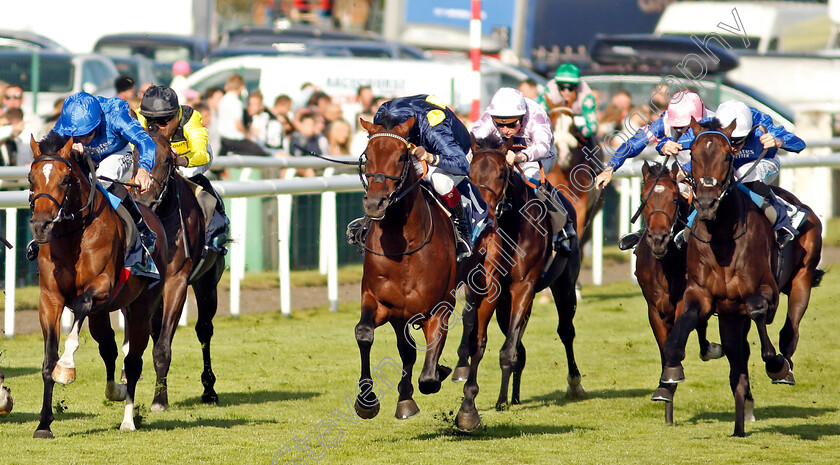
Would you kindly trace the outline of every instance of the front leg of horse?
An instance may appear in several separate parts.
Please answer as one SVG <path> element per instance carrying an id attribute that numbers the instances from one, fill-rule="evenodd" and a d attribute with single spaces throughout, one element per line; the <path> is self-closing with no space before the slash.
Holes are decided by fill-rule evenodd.
<path id="1" fill-rule="evenodd" d="M 374 320 L 375 304 L 366 307 L 363 300 L 362 316 L 355 328 L 355 335 L 360 352 L 361 362 L 361 375 L 358 383 L 359 389 L 354 407 L 357 414 L 364 419 L 372 419 L 378 414 L 380 409 L 379 400 L 373 390 L 373 382 L 370 367 L 370 352 L 374 338 Z"/>
<path id="2" fill-rule="evenodd" d="M 54 419 L 53 408 L 52 404 L 54 384 L 52 373 L 58 359 L 59 331 L 59 322 L 63 306 L 60 302 L 60 298 L 51 300 L 49 294 L 41 290 L 39 314 L 44 340 L 44 361 L 42 367 L 42 377 L 44 386 L 42 406 L 39 417 L 39 423 L 33 437 L 38 438 L 54 438 L 50 426 Z"/>
<path id="3" fill-rule="evenodd" d="M 111 401 L 124 401 L 126 397 L 126 385 L 117 383 L 115 379 L 115 370 L 116 360 L 119 354 L 119 350 L 115 341 L 115 334 L 111 326 L 110 315 L 106 313 L 101 313 L 97 314 L 92 314 L 89 319 L 89 328 L 91 335 L 98 344 L 99 348 L 99 352 L 105 366 L 106 376 L 105 398 Z"/>
<path id="4" fill-rule="evenodd" d="M 217 285 L 224 268 L 224 258 L 219 256 L 214 267 L 203 275 L 193 286 L 197 304 L 198 316 L 195 329 L 197 337 L 200 343 L 203 357 L 203 370 L 201 379 L 204 390 L 201 398 L 202 402 L 218 404 L 220 399 L 214 389 L 216 378 L 212 369 L 211 352 L 211 340 L 214 333 L 213 319 L 217 311 L 218 303 Z"/>
<path id="5" fill-rule="evenodd" d="M 577 298 L 575 293 L 574 278 L 564 273 L 551 287 L 558 315 L 558 323 L 557 332 L 564 346 L 566 354 L 568 371 L 567 376 L 567 388 L 566 395 L 570 398 L 577 400 L 586 399 L 586 393 L 581 383 L 582 379 L 574 354 L 574 340 L 576 335 L 573 321 L 576 311 Z"/>
<path id="6" fill-rule="evenodd" d="M 422 394 L 430 394 L 437 393 L 441 388 L 441 382 L 449 376 L 453 369 L 439 364 L 440 356 L 444 347 L 447 334 L 446 322 L 442 319 L 448 319 L 448 313 L 444 310 L 440 310 L 429 319 L 423 322 L 423 329 L 426 341 L 426 354 L 423 367 L 418 382 L 418 388 Z M 445 308 L 442 303 L 439 308 Z"/>
<path id="7" fill-rule="evenodd" d="M 165 410 L 168 405 L 168 372 L 170 368 L 172 352 L 171 346 L 181 313 L 184 309 L 184 302 L 186 298 L 186 279 L 183 272 L 181 276 L 167 280 L 164 291 L 164 299 L 155 314 L 153 325 L 153 361 L 156 374 L 156 379 L 153 402 L 150 410 L 156 412 Z"/>
<path id="8" fill-rule="evenodd" d="M 532 284 L 526 280 L 511 286 L 511 302 L 510 321 L 505 342 L 500 350 L 500 365 L 502 374 L 500 391 L 496 406 L 496 410 L 504 410 L 507 406 L 507 394 L 511 374 L 519 368 L 520 372 L 524 367 L 524 360 L 520 361 L 518 357 L 520 352 L 521 341 L 528 321 L 534 296 L 534 289 Z M 524 346 L 521 350 L 524 355 Z"/>
<path id="9" fill-rule="evenodd" d="M 753 400 L 749 388 L 748 368 L 749 346 L 747 338 L 750 321 L 742 315 L 730 315 L 719 316 L 719 324 L 721 339 L 726 356 L 730 364 L 729 379 L 735 402 L 735 423 L 733 437 L 745 437 L 744 425 L 747 414 L 748 401 Z M 749 402 L 749 414 L 752 414 L 752 402 Z"/>
<path id="10" fill-rule="evenodd" d="M 722 358 L 723 354 L 722 346 L 720 344 L 708 341 L 707 336 L 707 329 L 708 323 L 706 319 L 701 319 L 698 323 L 696 331 L 698 338 L 701 360 L 706 361 Z"/>
<path id="11" fill-rule="evenodd" d="M 470 344 L 470 336 L 474 328 L 474 317 L 470 319 L 470 313 L 475 313 L 475 309 L 479 306 L 475 301 L 475 297 L 469 289 L 466 292 L 467 305 L 464 310 L 464 314 L 461 323 L 463 326 L 462 337 L 457 351 L 458 357 L 458 361 L 454 370 L 451 378 L 453 382 L 461 382 L 466 381 L 469 375 L 470 367 L 470 362 L 469 357 L 471 353 Z"/>
<path id="12" fill-rule="evenodd" d="M 80 303 L 78 298 L 73 308 L 79 308 L 79 310 L 72 310 L 73 320 L 71 329 L 65 340 L 65 348 L 61 357 L 57 362 L 52 372 L 52 379 L 56 382 L 66 385 L 75 381 L 76 377 L 76 373 L 74 356 L 75 352 L 80 346 L 79 339 L 80 329 L 86 315 L 90 308 L 90 299 L 87 295 L 87 311 L 83 308 L 75 307 L 75 305 Z"/>
<path id="13" fill-rule="evenodd" d="M 128 307 L 126 315 L 126 327 L 130 329 L 129 353 L 125 356 L 125 368 L 127 380 L 125 402 L 124 416 L 120 426 L 120 431 L 134 431 L 136 427 L 134 421 L 134 406 L 136 386 L 141 374 L 143 364 L 142 355 L 147 347 L 151 332 L 151 319 L 152 313 L 160 304 L 160 293 L 155 299 L 155 292 L 146 289 L 143 295 Z"/>
<path id="14" fill-rule="evenodd" d="M 409 331 L 410 325 L 405 321 L 392 322 L 397 339 L 397 344 L 402 364 L 401 378 L 398 387 L 398 401 L 395 414 L 396 419 L 407 419 L 416 415 L 420 410 L 413 398 L 413 394 L 414 390 L 412 382 L 413 367 L 416 361 L 417 355 L 417 347 L 410 335 Z"/>
<path id="15" fill-rule="evenodd" d="M 464 398 L 455 420 L 457 429 L 468 432 L 474 431 L 481 423 L 481 419 L 475 405 L 475 399 L 479 391 L 479 386 L 477 382 L 477 370 L 486 350 L 487 338 L 487 326 L 495 308 L 495 303 L 488 299 L 483 299 L 479 307 L 464 319 L 471 320 L 470 324 L 472 329 L 469 335 L 470 369 L 464 388 Z"/>
<path id="16" fill-rule="evenodd" d="M 697 327 L 700 317 L 701 307 L 710 305 L 709 301 L 700 296 L 698 292 L 688 289 L 685 294 L 684 300 L 685 304 L 685 311 L 682 315 L 678 316 L 670 333 L 666 339 L 664 348 L 665 354 L 665 363 L 660 382 L 666 384 L 675 384 L 686 380 L 681 362 L 685 357 L 685 349 L 689 334 Z"/>
<path id="17" fill-rule="evenodd" d="M 767 315 L 771 310 L 772 300 L 772 288 L 767 285 L 762 285 L 759 291 L 747 298 L 747 309 L 749 316 L 755 323 L 759 335 L 761 347 L 761 355 L 764 362 L 767 375 L 773 380 L 782 380 L 786 378 L 790 371 L 790 366 L 788 361 L 782 356 L 778 354 L 769 337 L 767 329 Z"/>

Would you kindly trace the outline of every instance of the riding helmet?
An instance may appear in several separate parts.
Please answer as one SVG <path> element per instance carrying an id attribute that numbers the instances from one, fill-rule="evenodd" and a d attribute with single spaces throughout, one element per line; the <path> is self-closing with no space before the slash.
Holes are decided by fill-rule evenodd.
<path id="1" fill-rule="evenodd" d="M 140 109 L 140 114 L 147 118 L 165 117 L 174 115 L 180 109 L 178 98 L 176 92 L 169 87 L 153 85 L 147 89 L 142 98 Z"/>
<path id="2" fill-rule="evenodd" d="M 526 104 L 524 96 L 519 90 L 508 87 L 503 87 L 498 90 L 491 99 L 491 102 L 486 111 L 493 117 L 497 118 L 510 118 L 522 116 L 526 113 Z"/>
<path id="3" fill-rule="evenodd" d="M 574 84 L 580 84 L 580 72 L 579 68 L 575 65 L 570 63 L 565 63 L 560 65 L 559 65 L 555 73 L 554 78 L 555 81 L 560 82 Z"/>
<path id="4" fill-rule="evenodd" d="M 672 127 L 684 127 L 689 125 L 692 117 L 698 122 L 703 118 L 705 110 L 704 105 L 699 95 L 693 92 L 687 91 L 682 91 L 675 94 L 671 99 L 664 117 L 665 123 Z"/>
<path id="5" fill-rule="evenodd" d="M 83 136 L 89 134 L 100 124 L 102 117 L 102 112 L 101 107 L 96 97 L 85 92 L 79 92 L 66 98 L 63 105 L 61 114 L 54 128 L 54 131 L 65 136 Z"/>
<path id="6" fill-rule="evenodd" d="M 752 113 L 749 107 L 742 102 L 734 100 L 730 100 L 720 104 L 716 111 L 716 116 L 721 123 L 722 127 L 728 127 L 734 119 L 736 126 L 731 135 L 732 138 L 739 138 L 748 135 L 752 129 Z"/>

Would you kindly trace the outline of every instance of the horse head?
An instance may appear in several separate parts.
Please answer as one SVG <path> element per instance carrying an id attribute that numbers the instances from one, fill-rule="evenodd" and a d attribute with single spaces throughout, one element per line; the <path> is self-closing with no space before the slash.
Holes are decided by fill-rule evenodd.
<path id="1" fill-rule="evenodd" d="M 706 123 L 699 123 L 692 118 L 690 126 L 696 137 L 691 147 L 692 185 L 695 193 L 693 205 L 697 211 L 699 219 L 706 221 L 714 221 L 721 200 L 730 187 L 734 173 L 733 165 L 734 155 L 730 139 L 732 132 L 735 128 L 735 121 L 724 129 L 716 118 Z"/>
<path id="2" fill-rule="evenodd" d="M 658 259 L 663 258 L 667 252 L 669 242 L 673 234 L 679 211 L 678 212 L 679 191 L 676 179 L 678 164 L 674 164 L 670 172 L 667 169 L 666 165 L 655 163 L 651 165 L 645 162 L 642 169 L 644 186 L 642 192 L 642 198 L 647 198 L 643 211 L 644 222 L 647 230 L 646 240 L 654 256 Z"/>
<path id="3" fill-rule="evenodd" d="M 509 184 L 512 172 L 511 166 L 506 163 L 506 155 L 513 145 L 514 139 L 510 138 L 499 148 L 498 139 L 491 137 L 478 140 L 471 134 L 472 152 L 472 158 L 470 168 L 470 179 L 480 188 L 492 195 L 483 195 L 490 209 L 498 214 L 499 205 L 503 204 L 507 188 Z"/>
<path id="4" fill-rule="evenodd" d="M 81 182 L 83 176 L 79 167 L 81 155 L 72 149 L 73 140 L 51 131 L 45 138 L 38 142 L 32 137 L 30 143 L 33 154 L 33 159 L 28 177 L 30 184 L 30 207 L 32 211 L 30 227 L 35 241 L 42 244 L 50 241 L 54 226 L 62 221 L 75 219 L 77 214 L 84 210 L 83 199 L 93 198 L 84 196 L 90 193 L 90 185 Z"/>
<path id="5" fill-rule="evenodd" d="M 155 125 L 151 125 L 147 130 L 150 136 L 155 143 L 156 147 L 155 156 L 155 163 L 150 175 L 153 182 L 152 187 L 145 192 L 141 194 L 138 189 L 132 189 L 132 195 L 135 200 L 149 207 L 154 211 L 160 203 L 166 192 L 169 185 L 169 180 L 174 173 L 175 167 L 176 154 L 172 150 L 169 141 L 169 135 L 166 134 L 165 127 L 159 127 Z"/>
<path id="6" fill-rule="evenodd" d="M 369 132 L 369 141 L 364 154 L 366 158 L 363 179 L 365 186 L 365 194 L 363 198 L 363 205 L 366 215 L 376 221 L 383 219 L 387 208 L 395 201 L 395 197 L 407 182 L 417 178 L 414 173 L 410 150 L 410 144 L 407 140 L 408 135 L 415 122 L 413 117 L 406 121 L 391 128 L 388 128 L 360 119 L 362 126 Z"/>

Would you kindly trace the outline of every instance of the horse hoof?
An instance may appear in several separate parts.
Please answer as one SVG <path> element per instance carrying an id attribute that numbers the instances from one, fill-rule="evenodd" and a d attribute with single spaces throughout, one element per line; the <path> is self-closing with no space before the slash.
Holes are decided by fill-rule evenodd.
<path id="1" fill-rule="evenodd" d="M 666 387 L 659 386 L 654 392 L 651 398 L 651 401 L 661 401 L 669 403 L 673 402 L 673 392 Z"/>
<path id="2" fill-rule="evenodd" d="M 358 416 L 363 419 L 371 419 L 377 416 L 379 412 L 380 406 L 378 402 L 370 408 L 364 407 L 357 399 L 354 405 L 354 408 Z"/>
<path id="3" fill-rule="evenodd" d="M 214 404 L 218 405 L 219 403 L 219 398 L 216 392 L 212 392 L 208 393 L 204 393 L 201 398 L 202 402 L 206 404 Z"/>
<path id="4" fill-rule="evenodd" d="M 781 382 L 786 379 L 786 378 L 791 371 L 790 363 L 783 357 L 781 357 L 783 364 L 782 368 L 776 372 L 771 372 L 768 370 L 766 370 L 767 374 L 773 381 L 777 381 Z"/>
<path id="5" fill-rule="evenodd" d="M 781 384 L 794 385 L 796 384 L 793 372 L 791 368 L 786 376 L 782 379 L 773 379 L 772 382 L 774 384 Z"/>
<path id="6" fill-rule="evenodd" d="M 755 422 L 756 420 L 754 413 L 754 400 L 747 399 L 745 402 L 745 411 L 744 420 L 748 422 Z"/>
<path id="7" fill-rule="evenodd" d="M 48 429 L 44 429 L 46 430 L 36 430 L 33 436 L 33 438 L 38 439 L 53 439 L 54 437 L 50 430 Z"/>
<path id="8" fill-rule="evenodd" d="M 701 360 L 706 361 L 723 357 L 724 353 L 721 345 L 716 343 L 710 342 L 707 349 L 705 353 L 701 352 L 700 356 Z"/>
<path id="9" fill-rule="evenodd" d="M 398 402 L 395 414 L 396 419 L 407 419 L 417 415 L 420 411 L 416 403 L 413 399 L 406 399 Z"/>
<path id="10" fill-rule="evenodd" d="M 457 429 L 463 432 L 472 432 L 481 425 L 481 418 L 477 411 L 466 412 L 462 410 L 460 410 L 457 415 L 455 421 Z"/>
<path id="11" fill-rule="evenodd" d="M 133 422 L 123 422 L 120 426 L 120 431 L 136 431 L 136 428 Z"/>
<path id="12" fill-rule="evenodd" d="M 438 379 L 442 380 L 447 378 L 452 372 L 453 370 L 450 368 L 446 366 L 440 365 L 438 365 L 437 369 Z"/>
<path id="13" fill-rule="evenodd" d="M 439 392 L 441 388 L 441 382 L 437 379 L 420 379 L 418 383 L 418 388 L 421 393 L 425 395 L 433 394 Z"/>
<path id="14" fill-rule="evenodd" d="M 105 396 L 107 400 L 114 401 L 123 401 L 126 399 L 127 391 L 126 385 L 122 384 L 118 384 L 114 381 L 110 381 L 106 383 Z"/>
<path id="15" fill-rule="evenodd" d="M 685 381 L 684 371 L 682 365 L 674 367 L 664 367 L 660 381 L 661 382 L 667 384 L 676 384 Z"/>
<path id="16" fill-rule="evenodd" d="M 55 382 L 65 385 L 69 384 L 75 381 L 76 375 L 75 368 L 66 367 L 56 364 L 56 365 L 52 373 L 52 377 Z"/>
<path id="17" fill-rule="evenodd" d="M 572 399 L 577 400 L 581 400 L 586 399 L 586 393 L 584 389 L 581 384 L 581 379 L 582 379 L 580 375 L 573 376 L 569 375 L 567 378 L 568 385 L 566 393 L 566 396 Z"/>
<path id="18" fill-rule="evenodd" d="M 154 402 L 150 408 L 151 413 L 152 412 L 162 412 L 166 410 L 166 405 L 156 402 L 155 403 Z"/>
<path id="19" fill-rule="evenodd" d="M 467 380 L 469 373 L 469 366 L 459 366 L 453 371 L 451 380 L 454 382 L 464 382 Z"/>
<path id="20" fill-rule="evenodd" d="M 14 405 L 14 401 L 7 387 L 2 387 L 0 390 L 0 417 L 8 415 L 12 410 Z"/>
<path id="21" fill-rule="evenodd" d="M 504 411 L 509 409 L 510 405 L 505 401 L 498 401 L 495 407 L 496 411 Z"/>

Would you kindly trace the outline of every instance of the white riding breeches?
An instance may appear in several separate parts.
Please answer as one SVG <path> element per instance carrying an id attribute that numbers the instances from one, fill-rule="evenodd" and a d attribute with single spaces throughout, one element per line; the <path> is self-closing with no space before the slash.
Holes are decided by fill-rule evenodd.
<path id="1" fill-rule="evenodd" d="M 432 184 L 435 191 L 440 195 L 447 194 L 466 177 L 453 175 L 437 167 L 428 164 L 428 171 L 424 179 Z M 413 163 L 417 174 L 422 176 L 423 170 L 422 163 L 416 159 Z"/>
<path id="2" fill-rule="evenodd" d="M 206 164 L 197 166 L 189 167 L 179 167 L 179 170 L 184 177 L 191 178 L 199 174 L 203 174 L 209 170 L 212 164 L 214 158 L 212 149 L 210 145 L 207 145 L 207 151 L 209 156 L 209 160 Z"/>
<path id="3" fill-rule="evenodd" d="M 126 182 L 130 180 L 133 173 L 133 151 L 130 145 L 126 145 L 122 150 L 110 154 L 100 161 L 96 173 L 99 182 L 104 188 L 108 189 L 112 184 L 112 182 L 101 178 L 106 177 L 115 180 Z"/>
<path id="4" fill-rule="evenodd" d="M 750 162 L 736 169 L 736 178 L 743 182 L 763 181 L 766 184 L 770 184 L 777 179 L 780 169 L 780 163 L 778 158 L 762 159 L 746 179 L 739 179 L 753 166 L 754 162 Z"/>

